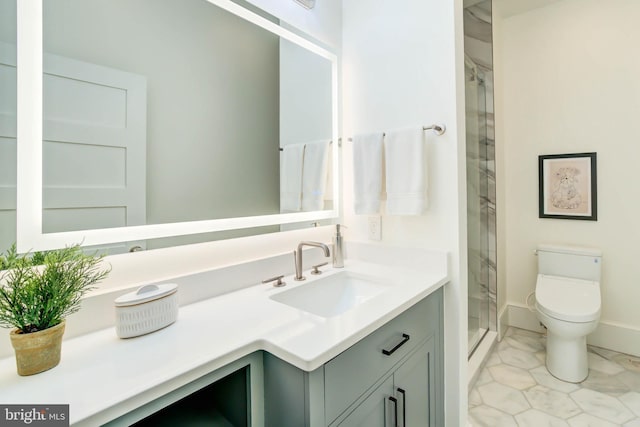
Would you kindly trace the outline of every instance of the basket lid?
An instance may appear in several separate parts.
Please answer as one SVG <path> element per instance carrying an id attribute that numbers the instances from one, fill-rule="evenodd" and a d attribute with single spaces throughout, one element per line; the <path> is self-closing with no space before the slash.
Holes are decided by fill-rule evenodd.
<path id="1" fill-rule="evenodd" d="M 177 284 L 173 283 L 166 283 L 164 284 L 152 284 L 143 286 L 136 290 L 123 295 L 115 299 L 114 304 L 118 307 L 135 305 L 148 302 L 154 300 L 173 294 L 177 291 Z"/>

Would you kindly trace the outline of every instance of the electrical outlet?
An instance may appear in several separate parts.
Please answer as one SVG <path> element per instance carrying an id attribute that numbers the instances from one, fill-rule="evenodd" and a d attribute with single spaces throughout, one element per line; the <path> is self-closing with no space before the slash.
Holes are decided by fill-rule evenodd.
<path id="1" fill-rule="evenodd" d="M 381 216 L 369 216 L 368 219 L 368 236 L 369 240 L 374 240 L 381 241 Z"/>

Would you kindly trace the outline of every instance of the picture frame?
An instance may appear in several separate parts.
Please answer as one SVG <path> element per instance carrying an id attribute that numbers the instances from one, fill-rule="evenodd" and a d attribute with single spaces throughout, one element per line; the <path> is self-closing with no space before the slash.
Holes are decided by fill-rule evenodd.
<path id="1" fill-rule="evenodd" d="M 583 153 L 540 155 L 538 160 L 539 166 L 539 218 L 549 218 L 583 220 L 597 221 L 597 152 Z"/>

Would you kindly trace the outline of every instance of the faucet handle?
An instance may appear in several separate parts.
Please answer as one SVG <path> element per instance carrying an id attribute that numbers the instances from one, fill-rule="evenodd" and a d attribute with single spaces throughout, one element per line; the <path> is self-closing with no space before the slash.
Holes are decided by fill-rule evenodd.
<path id="1" fill-rule="evenodd" d="M 322 274 L 323 272 L 319 270 L 319 268 L 328 264 L 328 262 L 326 262 L 312 266 L 312 269 L 311 274 L 316 275 Z"/>
<path id="2" fill-rule="evenodd" d="M 284 275 L 280 275 L 280 276 L 273 277 L 268 279 L 262 280 L 262 283 L 265 284 L 272 282 L 276 282 L 272 284 L 275 287 L 281 287 L 286 285 L 286 282 L 283 281 Z"/>

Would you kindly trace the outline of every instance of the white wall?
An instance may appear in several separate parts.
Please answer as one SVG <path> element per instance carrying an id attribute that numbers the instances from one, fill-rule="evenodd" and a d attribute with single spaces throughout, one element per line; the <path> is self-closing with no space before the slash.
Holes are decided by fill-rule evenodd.
<path id="1" fill-rule="evenodd" d="M 466 264 L 466 249 L 464 154 L 464 112 L 463 52 L 462 43 L 462 2 L 409 0 L 401 2 L 344 0 L 343 13 L 343 95 L 344 127 L 343 140 L 355 134 L 442 123 L 447 124 L 447 133 L 439 137 L 431 133 L 427 136 L 429 195 L 429 211 L 423 216 L 383 216 L 382 221 L 382 243 L 419 247 L 441 248 L 450 252 L 452 282 L 445 288 L 445 369 L 447 425 L 464 425 L 466 418 L 466 268 L 461 272 L 460 266 Z M 345 235 L 347 239 L 367 239 L 367 217 L 354 215 L 351 143 L 345 143 L 343 149 L 345 170 L 344 197 Z"/>
<path id="2" fill-rule="evenodd" d="M 506 18 L 500 24 L 501 32 L 496 42 L 500 64 L 497 74 L 503 106 L 497 113 L 504 146 L 503 162 L 506 206 L 503 212 L 506 234 L 506 260 L 500 264 L 506 275 L 507 299 L 512 323 L 519 322 L 512 315 L 521 312 L 526 296 L 535 288 L 536 262 L 533 252 L 538 242 L 564 243 L 600 247 L 604 254 L 601 286 L 602 298 L 601 326 L 590 338 L 591 343 L 640 356 L 640 285 L 640 264 L 637 260 L 640 231 L 637 214 L 640 209 L 640 196 L 634 175 L 640 155 L 640 119 L 640 58 L 638 54 L 640 3 L 633 0 L 566 0 Z M 594 151 L 598 153 L 598 222 L 538 218 L 538 155 Z"/>

